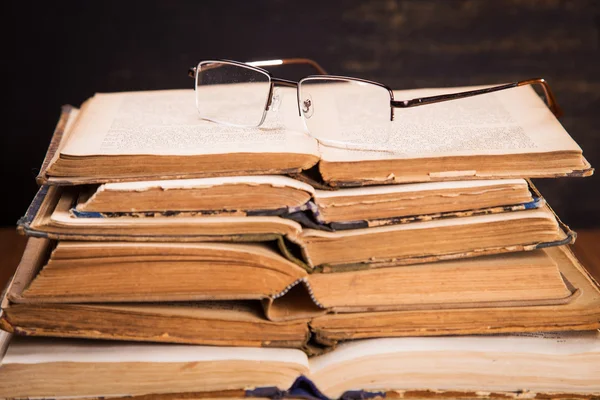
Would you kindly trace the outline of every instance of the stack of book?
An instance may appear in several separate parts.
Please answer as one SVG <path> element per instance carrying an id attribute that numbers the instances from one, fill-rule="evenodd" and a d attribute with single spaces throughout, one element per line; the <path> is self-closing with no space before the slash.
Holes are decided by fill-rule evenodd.
<path id="1" fill-rule="evenodd" d="M 460 119 L 429 106 L 398 121 L 400 134 L 390 139 L 403 154 L 327 148 L 277 116 L 260 129 L 235 129 L 199 119 L 191 90 L 97 94 L 78 109 L 65 106 L 39 175 L 40 189 L 18 228 L 30 238 L 21 262 L 4 295 L 0 324 L 4 331 L 0 372 L 0 397 L 122 397 L 154 395 L 167 399 L 205 397 L 294 397 L 317 398 L 517 396 L 525 390 L 528 397 L 589 397 L 600 394 L 600 288 L 568 248 L 576 236 L 555 214 L 528 178 L 590 175 L 593 171 L 577 145 L 530 87 L 495 93 L 484 109 L 477 97 L 462 103 Z"/>

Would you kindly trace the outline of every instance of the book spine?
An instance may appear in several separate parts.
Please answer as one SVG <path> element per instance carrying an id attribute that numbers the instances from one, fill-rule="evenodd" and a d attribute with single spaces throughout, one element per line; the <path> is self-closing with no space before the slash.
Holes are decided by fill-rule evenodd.
<path id="1" fill-rule="evenodd" d="M 48 192 L 49 187 L 46 185 L 42 185 L 39 189 L 34 198 L 23 217 L 21 217 L 17 223 L 18 226 L 23 228 L 28 229 L 38 212 L 42 203 L 46 196 Z"/>
<path id="2" fill-rule="evenodd" d="M 69 105 L 64 105 L 61 110 L 61 114 L 53 134 L 47 151 L 39 172 L 36 178 L 36 182 L 40 185 L 47 183 L 47 177 L 46 172 L 51 162 L 57 154 L 70 114 L 74 107 Z"/>

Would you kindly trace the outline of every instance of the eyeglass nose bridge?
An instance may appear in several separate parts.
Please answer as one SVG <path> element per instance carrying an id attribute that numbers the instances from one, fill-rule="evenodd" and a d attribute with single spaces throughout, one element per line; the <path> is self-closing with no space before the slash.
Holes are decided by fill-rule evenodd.
<path id="1" fill-rule="evenodd" d="M 274 91 L 276 87 L 287 87 L 294 88 L 298 91 L 298 82 L 277 78 L 271 77 L 271 82 L 268 100 L 265 111 L 267 111 L 272 107 L 273 103 Z"/>

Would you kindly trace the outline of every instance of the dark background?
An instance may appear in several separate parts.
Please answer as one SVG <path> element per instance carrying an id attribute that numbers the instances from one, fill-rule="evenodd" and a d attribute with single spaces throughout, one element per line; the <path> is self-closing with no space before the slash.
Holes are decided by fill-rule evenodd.
<path id="1" fill-rule="evenodd" d="M 2 68 L 2 204 L 1 225 L 13 225 L 25 211 L 36 190 L 34 178 L 41 163 L 62 104 L 78 105 L 95 92 L 160 89 L 193 87 L 186 75 L 187 68 L 206 58 L 227 58 L 241 61 L 285 57 L 308 57 L 318 60 L 329 72 L 381 81 L 396 89 L 500 83 L 539 76 L 549 81 L 565 114 L 561 122 L 584 150 L 585 157 L 594 165 L 600 166 L 600 9 L 597 1 L 538 1 L 528 0 L 494 1 L 456 0 L 378 1 L 272 1 L 125 1 L 79 2 L 61 1 L 54 4 L 22 2 L 3 5 L 1 62 Z M 600 176 L 590 178 L 538 180 L 537 185 L 562 218 L 574 228 L 600 226 Z"/>

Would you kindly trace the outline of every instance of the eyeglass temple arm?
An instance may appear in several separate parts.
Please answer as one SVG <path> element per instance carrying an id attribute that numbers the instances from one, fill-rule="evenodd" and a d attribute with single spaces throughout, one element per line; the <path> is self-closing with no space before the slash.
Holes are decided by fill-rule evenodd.
<path id="1" fill-rule="evenodd" d="M 262 61 L 247 62 L 246 64 L 253 66 L 259 67 L 272 66 L 291 65 L 296 64 L 306 64 L 312 66 L 319 74 L 326 75 L 327 73 L 317 62 L 311 59 L 303 58 L 291 58 L 287 59 L 266 60 Z M 198 67 L 193 67 L 188 69 L 188 76 L 194 79 Z M 205 67 L 211 68 L 209 66 Z"/>
<path id="2" fill-rule="evenodd" d="M 557 103 L 548 83 L 543 78 L 536 78 L 482 89 L 456 93 L 405 100 L 391 100 L 391 106 L 397 108 L 407 108 L 436 103 L 475 96 L 499 91 L 512 88 L 529 85 L 541 85 L 544 92 L 547 105 L 556 117 L 560 117 L 562 115 L 562 111 Z"/>
<path id="3" fill-rule="evenodd" d="M 286 59 L 280 59 L 268 60 L 248 62 L 246 63 L 253 66 L 261 67 L 270 66 L 293 65 L 296 64 L 304 64 L 309 65 L 315 69 L 319 74 L 326 75 L 327 73 L 324 68 L 320 66 L 317 62 L 311 59 L 305 58 L 290 58 Z"/>

